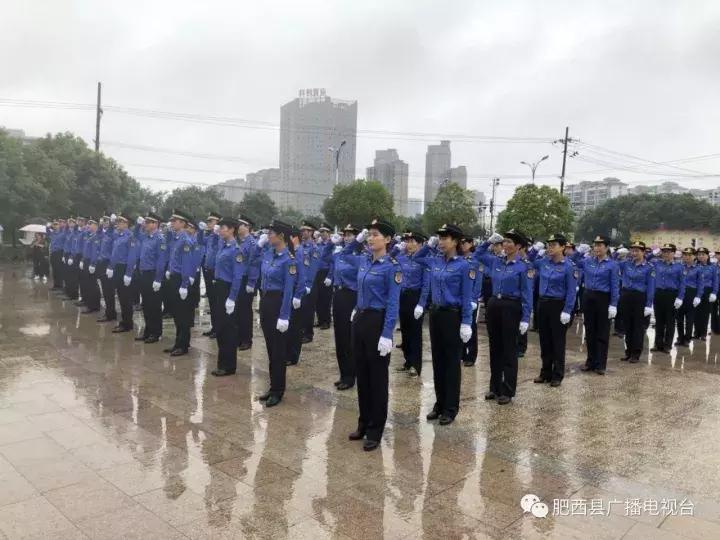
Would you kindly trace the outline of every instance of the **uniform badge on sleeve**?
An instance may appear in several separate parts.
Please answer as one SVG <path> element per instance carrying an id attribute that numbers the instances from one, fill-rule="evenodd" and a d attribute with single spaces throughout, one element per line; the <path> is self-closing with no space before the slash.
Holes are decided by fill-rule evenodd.
<path id="1" fill-rule="evenodd" d="M 238 253 L 237 257 L 236 255 L 236 260 L 238 263 L 242 263 L 243 261 L 243 257 L 242 253 Z"/>
<path id="2" fill-rule="evenodd" d="M 166 250 L 166 244 L 161 244 L 160 246 L 160 250 Z"/>
<path id="3" fill-rule="evenodd" d="M 394 279 L 397 284 L 400 284 L 402 281 L 402 272 L 398 272 L 395 272 Z"/>
<path id="4" fill-rule="evenodd" d="M 190 252 L 190 246 L 186 244 L 184 247 L 184 251 L 186 252 Z"/>
<path id="5" fill-rule="evenodd" d="M 578 270 L 574 270 L 573 273 L 574 277 L 576 280 L 579 279 L 579 274 Z"/>
<path id="6" fill-rule="evenodd" d="M 533 279 L 535 275 L 535 271 L 534 268 L 529 268 L 527 272 L 527 277 L 531 279 Z"/>
<path id="7" fill-rule="evenodd" d="M 297 273 L 297 269 L 295 264 L 290 264 L 289 267 L 289 273 L 290 275 L 294 275 Z"/>
<path id="8" fill-rule="evenodd" d="M 468 274 L 470 279 L 474 280 L 476 277 L 476 272 L 474 269 L 470 269 Z"/>

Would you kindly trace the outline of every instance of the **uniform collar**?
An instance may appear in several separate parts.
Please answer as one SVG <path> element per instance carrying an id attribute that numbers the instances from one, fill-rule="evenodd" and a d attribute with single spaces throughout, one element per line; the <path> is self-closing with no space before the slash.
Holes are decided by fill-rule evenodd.
<path id="1" fill-rule="evenodd" d="M 230 247 L 237 246 L 237 243 L 235 239 L 231 239 L 233 240 L 225 241 L 224 242 L 224 246 L 226 247 Z"/>
<path id="2" fill-rule="evenodd" d="M 287 253 L 287 248 L 284 248 L 282 251 L 278 252 L 279 251 L 274 251 L 274 255 L 275 257 L 279 257 Z"/>

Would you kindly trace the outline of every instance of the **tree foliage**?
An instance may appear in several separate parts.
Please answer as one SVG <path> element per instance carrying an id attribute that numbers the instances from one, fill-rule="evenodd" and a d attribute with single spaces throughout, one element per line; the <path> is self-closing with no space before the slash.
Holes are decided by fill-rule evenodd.
<path id="1" fill-rule="evenodd" d="M 172 214 L 173 209 L 177 208 L 187 212 L 198 221 L 204 221 L 210 212 L 216 212 L 223 216 L 233 216 L 235 210 L 233 203 L 224 198 L 216 189 L 206 187 L 190 186 L 188 187 L 178 188 L 169 193 L 164 199 L 161 210 L 161 215 L 167 217 Z"/>
<path id="2" fill-rule="evenodd" d="M 690 194 L 667 194 L 653 195 L 643 194 L 641 195 L 629 195 L 608 200 L 596 208 L 587 212 L 579 219 L 576 231 L 576 238 L 581 241 L 588 241 L 598 234 L 610 236 L 614 228 L 616 233 L 615 240 L 619 242 L 629 242 L 631 231 L 642 230 L 653 230 L 659 228 L 689 230 L 709 229 L 714 232 L 720 231 L 720 211 L 707 201 L 698 199 Z"/>
<path id="3" fill-rule="evenodd" d="M 242 213 L 248 216 L 258 226 L 268 225 L 273 219 L 277 217 L 279 212 L 273 200 L 264 192 L 253 191 L 245 194 L 243 200 L 237 205 L 237 213 Z"/>
<path id="4" fill-rule="evenodd" d="M 554 233 L 562 233 L 568 235 L 572 232 L 573 218 L 573 213 L 568 199 L 560 194 L 558 190 L 549 186 L 539 186 L 531 184 L 517 188 L 513 196 L 508 202 L 506 208 L 498 215 L 497 230 L 502 232 L 515 228 L 535 239 L 545 239 Z"/>
<path id="5" fill-rule="evenodd" d="M 426 230 L 430 235 L 444 224 L 454 224 L 458 226 L 467 234 L 474 234 L 478 229 L 478 216 L 475 208 L 474 197 L 471 191 L 464 189 L 455 183 L 449 183 L 439 189 L 434 201 L 427 205 L 423 219 Z"/>
<path id="6" fill-rule="evenodd" d="M 374 218 L 380 218 L 392 221 L 394 217 L 392 196 L 380 182 L 374 181 L 357 180 L 349 184 L 341 184 L 334 187 L 332 196 L 325 201 L 322 208 L 323 214 L 330 223 L 341 226 L 351 223 L 362 228 Z"/>

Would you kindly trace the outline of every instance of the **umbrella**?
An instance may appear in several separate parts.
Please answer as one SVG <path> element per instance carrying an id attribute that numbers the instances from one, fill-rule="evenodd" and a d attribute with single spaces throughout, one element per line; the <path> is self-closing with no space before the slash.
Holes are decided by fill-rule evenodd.
<path id="1" fill-rule="evenodd" d="M 38 233 L 46 233 L 47 229 L 45 225 L 37 224 L 29 224 L 19 229 L 19 231 L 23 232 Z"/>

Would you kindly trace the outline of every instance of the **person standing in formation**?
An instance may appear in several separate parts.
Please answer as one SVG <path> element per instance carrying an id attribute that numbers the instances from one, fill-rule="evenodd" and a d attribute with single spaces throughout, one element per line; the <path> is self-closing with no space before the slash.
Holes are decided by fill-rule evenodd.
<path id="1" fill-rule="evenodd" d="M 129 269 L 130 275 L 126 275 L 128 268 L 128 261 L 130 249 L 134 246 L 135 242 L 129 229 L 130 219 L 127 214 L 119 213 L 116 219 L 116 230 L 110 262 L 106 271 L 107 278 L 112 280 L 119 299 L 121 319 L 118 325 L 113 329 L 113 333 L 120 333 L 132 331 L 133 327 L 133 296 L 130 288 L 132 268 Z"/>
<path id="2" fill-rule="evenodd" d="M 293 366 L 298 364 L 300 358 L 302 347 L 302 332 L 303 316 L 302 303 L 305 299 L 306 295 L 306 276 L 310 263 L 309 255 L 306 255 L 301 240 L 301 231 L 294 226 L 291 231 L 291 242 L 296 262 L 297 272 L 295 287 L 292 302 L 293 307 L 290 318 L 290 322 L 288 332 L 288 357 L 285 363 L 289 366 Z"/>
<path id="3" fill-rule="evenodd" d="M 693 338 L 705 342 L 708 331 L 708 324 L 711 306 L 717 301 L 718 281 L 717 266 L 709 262 L 709 250 L 704 247 L 697 248 L 697 259 L 698 271 L 700 275 L 699 280 L 700 284 L 698 294 L 701 299 L 701 303 L 697 306 L 695 314 Z"/>
<path id="4" fill-rule="evenodd" d="M 683 249 L 682 258 L 683 261 L 682 265 L 683 279 L 685 287 L 685 294 L 682 305 L 677 310 L 677 336 L 676 346 L 688 346 L 693 336 L 693 330 L 696 307 L 700 304 L 703 290 L 702 280 L 698 266 L 695 261 L 695 250 L 691 247 Z"/>
<path id="5" fill-rule="evenodd" d="M 252 348 L 252 343 L 254 314 L 252 305 L 255 295 L 257 281 L 259 274 L 259 261 L 252 260 L 256 249 L 256 239 L 251 233 L 254 225 L 252 220 L 244 214 L 240 214 L 237 219 L 238 225 L 237 241 L 244 263 L 250 266 L 244 274 L 237 301 L 236 311 L 238 330 L 238 350 L 243 351 Z"/>
<path id="6" fill-rule="evenodd" d="M 306 344 L 312 342 L 314 338 L 314 321 L 318 291 L 316 284 L 316 276 L 319 270 L 319 253 L 315 241 L 315 235 L 317 227 L 310 221 L 304 220 L 300 228 L 302 239 L 303 250 L 304 256 L 309 258 L 310 264 L 305 273 L 306 291 L 301 307 L 303 320 L 301 334 L 301 343 Z"/>
<path id="7" fill-rule="evenodd" d="M 464 367 L 470 367 L 474 366 L 477 360 L 478 350 L 477 325 L 478 307 L 484 281 L 484 267 L 482 263 L 474 257 L 475 245 L 474 239 L 470 236 L 465 235 L 462 239 L 461 244 L 461 251 L 471 268 L 476 273 L 476 277 L 473 283 L 473 287 L 471 305 L 472 311 L 471 324 L 472 334 L 470 340 L 463 345 L 463 352 L 462 358 Z"/>
<path id="8" fill-rule="evenodd" d="M 653 310 L 653 301 L 655 293 L 655 267 L 645 260 L 645 243 L 638 241 L 630 245 L 630 257 L 620 264 L 621 284 L 620 303 L 622 307 L 621 311 L 624 319 L 623 327 L 625 331 L 625 356 L 620 360 L 638 363 L 643 350 L 643 344 L 647 326 L 646 318 L 651 317 Z"/>
<path id="9" fill-rule="evenodd" d="M 201 334 L 214 340 L 216 336 L 216 315 L 222 313 L 223 306 L 216 306 L 215 301 L 217 296 L 214 292 L 214 274 L 216 259 L 216 254 L 221 242 L 216 225 L 221 220 L 221 216 L 215 212 L 209 212 L 206 223 L 201 225 L 200 240 L 205 245 L 205 255 L 202 264 L 202 274 L 205 285 L 205 289 L 210 311 L 210 319 L 211 325 L 210 329 Z"/>
<path id="10" fill-rule="evenodd" d="M 98 222 L 92 218 L 87 219 L 88 236 L 84 247 L 82 260 L 80 264 L 81 272 L 81 278 L 85 308 L 81 313 L 86 314 L 91 314 L 100 311 L 101 304 L 100 301 L 101 296 L 96 273 L 96 266 L 102 243 L 102 235 L 98 230 Z"/>
<path id="11" fill-rule="evenodd" d="M 332 227 L 324 221 L 318 229 L 319 236 L 316 245 L 319 258 L 318 263 L 318 269 L 315 280 L 314 285 L 317 289 L 316 312 L 319 330 L 325 330 L 330 328 L 331 320 L 331 307 L 333 295 L 332 276 L 330 273 L 330 262 L 331 258 L 324 258 L 321 256 L 326 247 L 332 250 L 333 245 L 330 240 L 330 235 Z"/>
<path id="12" fill-rule="evenodd" d="M 655 340 L 651 352 L 669 353 L 672 347 L 675 324 L 676 311 L 682 307 L 685 295 L 685 282 L 683 278 L 682 264 L 674 261 L 674 255 L 676 251 L 676 245 L 669 243 L 662 245 L 660 258 L 653 261 L 656 285 L 653 302 L 655 318 Z"/>

